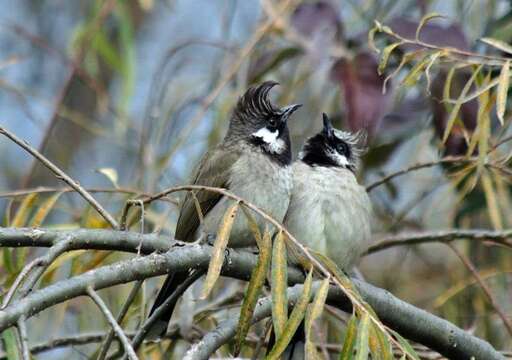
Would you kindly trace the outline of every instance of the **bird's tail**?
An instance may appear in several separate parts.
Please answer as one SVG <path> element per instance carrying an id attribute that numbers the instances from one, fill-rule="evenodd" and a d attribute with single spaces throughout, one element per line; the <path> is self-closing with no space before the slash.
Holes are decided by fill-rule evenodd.
<path id="1" fill-rule="evenodd" d="M 305 334 L 304 321 L 302 321 L 296 331 L 287 347 L 280 357 L 283 360 L 305 360 Z M 273 347 L 276 341 L 274 331 L 272 331 L 268 344 L 267 351 L 270 351 Z"/>
<path id="2" fill-rule="evenodd" d="M 192 277 L 195 279 L 199 278 L 204 272 L 196 269 L 191 275 L 189 272 L 178 272 L 169 274 L 160 290 L 154 303 L 149 313 L 149 317 L 172 296 L 172 301 L 167 304 L 165 310 L 151 328 L 146 337 L 149 339 L 155 339 L 161 337 L 166 333 L 168 325 L 176 305 L 177 301 L 186 290 L 192 283 L 190 280 L 186 286 L 180 286 Z"/>

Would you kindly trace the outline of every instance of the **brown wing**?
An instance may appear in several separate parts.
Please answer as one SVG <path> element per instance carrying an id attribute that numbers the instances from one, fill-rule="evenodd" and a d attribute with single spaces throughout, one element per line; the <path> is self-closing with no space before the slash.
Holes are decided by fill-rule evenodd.
<path id="1" fill-rule="evenodd" d="M 239 153 L 225 147 L 220 146 L 205 154 L 198 166 L 192 179 L 192 184 L 224 188 L 229 189 L 229 183 L 230 169 L 239 157 Z M 175 238 L 184 241 L 194 241 L 194 234 L 200 222 L 193 196 L 189 192 L 184 199 L 180 212 L 176 228 Z M 204 216 L 215 206 L 223 195 L 209 191 L 201 190 L 195 193 Z"/>

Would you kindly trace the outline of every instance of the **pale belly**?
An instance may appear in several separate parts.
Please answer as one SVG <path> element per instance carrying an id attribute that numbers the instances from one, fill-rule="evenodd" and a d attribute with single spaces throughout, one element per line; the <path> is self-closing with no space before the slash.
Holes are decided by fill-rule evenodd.
<path id="1" fill-rule="evenodd" d="M 291 170 L 290 166 L 283 168 L 274 163 L 263 161 L 259 158 L 246 159 L 242 158 L 233 171 L 234 175 L 230 181 L 230 191 L 252 204 L 258 207 L 277 221 L 282 222 L 288 208 L 292 189 Z M 255 245 L 254 237 L 249 228 L 245 213 L 240 208 L 232 228 L 229 243 L 229 247 L 246 247 Z M 228 208 L 235 202 L 224 197 L 205 217 L 203 225 L 199 230 L 204 234 L 216 234 L 219 226 Z M 269 230 L 274 231 L 269 223 L 256 213 L 250 211 L 262 232 L 268 224 Z M 251 162 L 254 166 L 247 166 L 245 162 Z"/>

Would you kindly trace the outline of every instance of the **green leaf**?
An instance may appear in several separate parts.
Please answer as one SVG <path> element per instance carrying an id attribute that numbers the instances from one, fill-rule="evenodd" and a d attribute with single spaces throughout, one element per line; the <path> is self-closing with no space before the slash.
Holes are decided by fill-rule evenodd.
<path id="1" fill-rule="evenodd" d="M 425 24 L 429 21 L 435 18 L 444 18 L 444 16 L 440 14 L 433 12 L 435 13 L 430 13 L 423 16 L 418 26 L 416 31 L 415 38 L 417 41 L 421 41 L 419 39 L 420 33 Z"/>
<path id="2" fill-rule="evenodd" d="M 483 42 L 500 50 L 509 54 L 512 54 L 512 46 L 503 41 L 500 40 L 487 37 L 486 37 L 479 39 Z"/>
<path id="3" fill-rule="evenodd" d="M 348 322 L 347 327 L 345 338 L 342 349 L 340 355 L 339 360 L 349 360 L 353 358 L 354 347 L 357 333 L 357 320 L 355 315 L 353 315 Z"/>
<path id="4" fill-rule="evenodd" d="M 271 258 L 271 237 L 270 233 L 267 229 L 263 236 L 257 263 L 256 267 L 252 270 L 251 278 L 244 297 L 241 309 L 236 335 L 236 339 L 234 352 L 236 357 L 239 354 L 250 327 L 253 314 L 260 292 L 264 285 Z"/>
<path id="5" fill-rule="evenodd" d="M 377 53 L 380 53 L 380 51 L 375 45 L 375 34 L 378 32 L 380 32 L 380 29 L 376 26 L 374 26 L 368 33 L 368 44 L 369 48 Z"/>
<path id="6" fill-rule="evenodd" d="M 386 68 L 389 57 L 393 50 L 402 44 L 402 42 L 401 41 L 389 45 L 384 48 L 381 55 L 378 67 L 378 71 L 379 75 L 383 75 L 382 74 L 385 69 Z"/>
<path id="7" fill-rule="evenodd" d="M 497 101 L 496 99 L 497 107 L 497 116 L 502 126 L 504 123 L 504 116 L 506 108 L 507 96 L 508 91 L 509 87 L 510 69 L 510 60 L 507 60 L 503 66 L 500 73 L 498 86 L 497 89 Z"/>
<path id="8" fill-rule="evenodd" d="M 358 327 L 356 343 L 356 355 L 355 360 L 367 360 L 369 353 L 369 338 L 370 318 L 367 312 L 363 313 L 363 314 Z"/>
<path id="9" fill-rule="evenodd" d="M 14 329 L 11 328 L 6 330 L 2 332 L 2 338 L 4 346 L 4 350 L 7 356 L 7 360 L 16 360 L 21 359 L 20 355 L 18 351 L 17 342 L 15 334 Z"/>
<path id="10" fill-rule="evenodd" d="M 312 283 L 312 279 L 313 269 L 311 268 L 306 278 L 301 296 L 294 307 L 290 316 L 280 337 L 278 338 L 274 347 L 265 359 L 277 360 L 288 345 L 300 324 L 304 318 L 310 298 Z"/>
<path id="11" fill-rule="evenodd" d="M 400 334 L 393 330 L 389 329 L 388 329 L 396 339 L 405 351 L 408 354 L 405 354 L 415 360 L 420 360 L 419 356 L 406 339 L 403 338 Z M 405 360 L 405 355 L 404 358 Z"/>
<path id="12" fill-rule="evenodd" d="M 287 321 L 288 313 L 287 284 L 288 284 L 287 265 L 287 256 L 286 245 L 284 239 L 284 235 L 281 230 L 276 236 L 274 241 L 272 255 L 271 282 L 272 312 L 272 317 L 276 338 L 280 337 L 283 331 Z"/>
<path id="13" fill-rule="evenodd" d="M 501 214 L 496 196 L 495 190 L 489 173 L 485 171 L 482 174 L 482 185 L 484 192 L 488 209 L 489 217 L 493 226 L 497 230 L 503 229 L 503 223 Z"/>
<path id="14" fill-rule="evenodd" d="M 214 247 L 209 265 L 208 270 L 204 283 L 204 287 L 201 296 L 202 299 L 206 299 L 210 293 L 217 280 L 220 275 L 221 270 L 224 260 L 224 254 L 229 238 L 232 227 L 236 217 L 237 211 L 240 203 L 236 202 L 227 210 L 220 225 L 214 245 Z"/>
<path id="15" fill-rule="evenodd" d="M 328 294 L 329 286 L 329 279 L 324 279 L 321 284 L 314 299 L 313 303 L 310 310 L 306 315 L 305 326 L 306 338 L 305 351 L 307 359 L 313 359 L 320 358 L 313 342 L 313 322 L 320 317 L 325 304 L 326 299 Z"/>

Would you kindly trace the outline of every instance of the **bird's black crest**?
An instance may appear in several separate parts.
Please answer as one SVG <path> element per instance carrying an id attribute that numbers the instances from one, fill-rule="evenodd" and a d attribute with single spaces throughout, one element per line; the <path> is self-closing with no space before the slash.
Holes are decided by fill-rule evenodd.
<path id="1" fill-rule="evenodd" d="M 266 117 L 275 115 L 279 113 L 279 109 L 272 104 L 268 96 L 271 89 L 279 83 L 272 81 L 267 81 L 257 86 L 250 87 L 239 100 L 235 108 L 235 112 L 240 118 L 245 119 Z"/>

